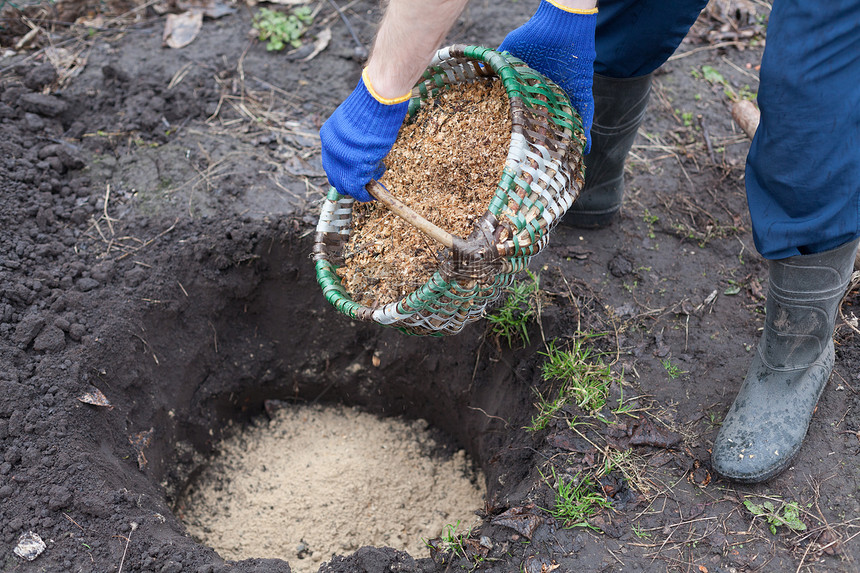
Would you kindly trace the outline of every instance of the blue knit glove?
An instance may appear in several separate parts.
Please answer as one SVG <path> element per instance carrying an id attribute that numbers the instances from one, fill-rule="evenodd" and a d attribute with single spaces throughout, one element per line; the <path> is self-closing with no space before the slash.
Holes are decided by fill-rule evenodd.
<path id="1" fill-rule="evenodd" d="M 597 18 L 597 9 L 585 11 L 574 11 L 561 7 L 549 0 L 542 0 L 534 16 L 522 26 L 510 32 L 499 47 L 499 51 L 507 51 L 558 84 L 567 93 L 572 105 L 581 116 L 587 140 L 584 152 L 589 153 L 591 142 L 590 131 L 594 113 L 594 102 L 592 92 L 593 66 L 596 55 L 595 46 L 595 30 Z"/>
<path id="2" fill-rule="evenodd" d="M 320 136 L 322 147 L 322 164 L 330 183 L 339 193 L 351 196 L 360 201 L 369 201 L 373 199 L 365 189 L 365 185 L 372 179 L 380 179 L 385 169 L 382 161 L 392 147 L 407 112 L 409 95 L 391 100 L 379 97 L 373 90 L 365 72 L 355 89 L 320 128 Z"/>

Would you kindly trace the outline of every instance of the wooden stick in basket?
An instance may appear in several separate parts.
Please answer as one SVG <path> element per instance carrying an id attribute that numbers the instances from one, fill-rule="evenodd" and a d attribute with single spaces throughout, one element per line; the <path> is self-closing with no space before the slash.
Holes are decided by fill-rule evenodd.
<path id="1" fill-rule="evenodd" d="M 366 185 L 366 190 L 375 198 L 397 215 L 430 237 L 449 249 L 453 249 L 457 237 L 435 225 L 421 216 L 401 201 L 392 195 L 380 184 L 376 180 L 372 180 Z"/>

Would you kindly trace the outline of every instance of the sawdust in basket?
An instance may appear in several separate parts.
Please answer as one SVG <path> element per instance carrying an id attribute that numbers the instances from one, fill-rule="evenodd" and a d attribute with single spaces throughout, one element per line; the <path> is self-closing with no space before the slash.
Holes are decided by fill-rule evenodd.
<path id="1" fill-rule="evenodd" d="M 472 230 L 473 222 L 486 211 L 500 179 L 510 141 L 511 125 L 508 99 L 500 81 L 484 80 L 472 83 L 456 85 L 424 104 L 413 120 L 402 128 L 395 144 L 385 161 L 387 170 L 380 182 L 393 194 L 425 218 L 456 236 L 467 237 Z M 442 249 L 440 245 L 374 201 L 355 205 L 350 238 L 345 248 L 345 264 L 337 270 L 347 290 L 358 303 L 373 307 L 393 302 L 410 293 L 426 282 L 438 267 Z"/>

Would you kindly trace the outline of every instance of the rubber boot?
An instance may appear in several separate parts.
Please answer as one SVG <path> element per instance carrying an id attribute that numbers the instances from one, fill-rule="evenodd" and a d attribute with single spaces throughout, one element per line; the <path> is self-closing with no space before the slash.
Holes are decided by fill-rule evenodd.
<path id="1" fill-rule="evenodd" d="M 830 251 L 811 255 L 802 255 L 771 261 L 764 330 L 749 370 L 718 434 L 712 452 L 712 466 L 719 475 L 737 482 L 754 483 L 765 481 L 784 470 L 799 450 L 819 398 L 831 373 L 834 362 L 833 332 L 838 308 L 851 276 L 858 239 Z"/>
<path id="2" fill-rule="evenodd" d="M 645 115 L 651 86 L 651 75 L 629 78 L 612 78 L 595 74 L 593 81 L 593 94 L 595 102 L 595 114 L 591 131 L 592 143 L 591 152 L 585 156 L 585 182 L 581 196 L 575 201 L 562 220 L 562 224 L 583 228 L 600 228 L 610 225 L 621 206 L 624 183 L 624 163 Z"/>

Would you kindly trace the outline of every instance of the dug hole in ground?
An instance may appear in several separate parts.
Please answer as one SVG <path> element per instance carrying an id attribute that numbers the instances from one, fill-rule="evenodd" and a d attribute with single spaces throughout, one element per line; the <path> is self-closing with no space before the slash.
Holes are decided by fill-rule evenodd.
<path id="1" fill-rule="evenodd" d="M 427 339 L 348 320 L 324 303 L 309 256 L 318 207 L 326 186 L 319 159 L 318 126 L 356 84 L 362 67 L 354 38 L 329 2 L 318 3 L 298 51 L 272 52 L 248 34 L 258 7 L 240 6 L 220 18 L 204 20 L 193 42 L 177 50 L 161 45 L 165 19 L 150 6 L 111 6 L 96 25 L 81 3 L 59 2 L 55 7 L 4 5 L 0 67 L 0 457 L 0 567 L 7 571 L 285 572 L 301 566 L 296 545 L 277 555 L 228 558 L 199 540 L 184 504 L 220 462 L 219 446 L 269 424 L 295 405 L 344 408 L 343 420 L 358 411 L 432 432 L 417 452 L 480 473 L 487 493 L 475 508 L 476 526 L 407 552 L 380 544 L 356 549 L 330 529 L 337 556 L 321 556 L 323 572 L 566 571 L 850 571 L 857 568 L 860 351 L 857 347 L 858 292 L 855 284 L 843 303 L 835 335 L 838 361 L 799 455 L 787 471 L 767 484 L 740 487 L 710 474 L 708 450 L 741 381 L 763 324 L 766 266 L 753 249 L 743 189 L 743 164 L 749 140 L 731 121 L 732 101 L 754 97 L 768 11 L 760 3 L 712 3 L 672 60 L 656 76 L 649 112 L 629 161 L 627 195 L 621 217 L 612 228 L 596 231 L 554 230 L 547 250 L 532 263 L 539 284 L 524 276 L 521 287 L 534 312 L 525 339 L 494 334 L 483 320 L 453 338 Z M 471 3 L 447 41 L 493 46 L 534 11 L 534 2 Z M 605 405 L 580 407 L 562 378 L 544 376 L 553 355 L 586 369 L 605 382 Z M 378 3 L 360 0 L 341 7 L 361 43 L 369 46 L 379 15 Z M 376 456 L 366 462 L 385 475 L 403 465 Z M 459 519 L 421 513 L 424 524 Z M 566 511 L 587 499 L 588 515 Z"/>

